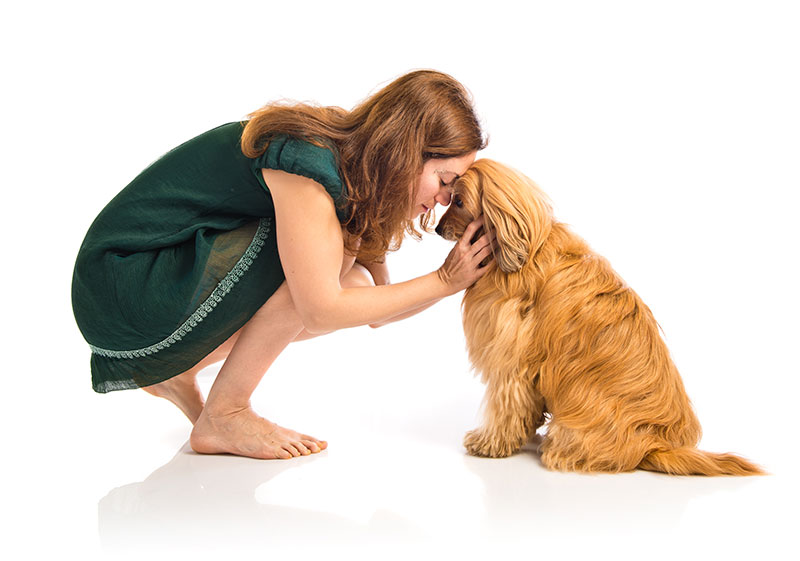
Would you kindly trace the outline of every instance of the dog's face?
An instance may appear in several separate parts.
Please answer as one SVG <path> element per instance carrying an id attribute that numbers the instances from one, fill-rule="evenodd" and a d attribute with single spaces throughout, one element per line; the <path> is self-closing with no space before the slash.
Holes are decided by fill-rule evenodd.
<path id="1" fill-rule="evenodd" d="M 485 230 L 496 235 L 494 256 L 500 269 L 507 273 L 518 271 L 539 249 L 550 232 L 552 221 L 552 208 L 546 196 L 530 179 L 508 167 L 488 159 L 482 159 L 476 161 L 454 184 L 453 198 L 450 206 L 440 221 L 436 229 L 437 234 L 452 242 L 460 239 L 469 223 L 484 214 Z M 482 235 L 480 230 L 475 237 Z"/>
<path id="2" fill-rule="evenodd" d="M 480 190 L 475 188 L 469 189 L 472 181 L 481 179 L 476 173 L 474 178 L 470 177 L 465 180 L 463 174 L 454 184 L 454 190 L 450 206 L 439 222 L 435 230 L 437 234 L 449 241 L 456 241 L 461 238 L 467 226 L 483 213 L 480 200 Z M 470 174 L 469 169 L 465 175 Z"/>

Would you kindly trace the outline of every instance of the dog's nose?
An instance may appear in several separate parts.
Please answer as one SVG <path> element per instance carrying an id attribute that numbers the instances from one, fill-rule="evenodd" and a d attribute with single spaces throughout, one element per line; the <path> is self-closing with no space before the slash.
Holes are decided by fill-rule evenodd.
<path id="1" fill-rule="evenodd" d="M 442 236 L 442 232 L 443 230 L 442 225 L 440 222 L 435 229 L 436 234 L 437 234 L 440 236 Z"/>

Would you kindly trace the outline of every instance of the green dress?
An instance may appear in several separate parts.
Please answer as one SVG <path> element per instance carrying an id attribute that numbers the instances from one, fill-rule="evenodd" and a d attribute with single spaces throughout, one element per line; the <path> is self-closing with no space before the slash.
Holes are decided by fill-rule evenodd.
<path id="1" fill-rule="evenodd" d="M 335 152 L 286 135 L 273 139 L 264 154 L 252 160 L 241 153 L 240 140 L 245 122 L 224 124 L 198 136 L 167 153 L 142 172 L 103 209 L 90 228 L 77 255 L 72 284 L 72 300 L 75 319 L 91 350 L 92 386 L 99 393 L 156 384 L 191 368 L 244 325 L 285 280 L 276 245 L 274 206 L 261 174 L 261 168 L 281 170 L 316 180 L 332 195 L 340 221 L 344 220 L 346 195 Z"/>

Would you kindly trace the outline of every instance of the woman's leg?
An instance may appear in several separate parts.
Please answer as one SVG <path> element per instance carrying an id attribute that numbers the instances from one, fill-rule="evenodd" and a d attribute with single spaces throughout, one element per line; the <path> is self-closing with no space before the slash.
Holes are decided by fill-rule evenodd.
<path id="1" fill-rule="evenodd" d="M 229 453 L 260 458 L 288 458 L 324 448 L 324 443 L 310 437 L 287 430 L 256 415 L 250 405 L 250 397 L 268 368 L 291 341 L 304 329 L 295 308 L 285 281 L 280 287 L 243 327 L 236 342 L 221 369 L 209 393 L 205 406 L 196 423 L 190 439 L 191 446 L 197 453 Z"/>
<path id="2" fill-rule="evenodd" d="M 205 402 L 197 381 L 197 375 L 202 369 L 226 359 L 243 329 L 240 329 L 221 345 L 189 370 L 162 382 L 141 388 L 146 392 L 159 397 L 165 398 L 174 404 L 195 424 L 203 409 Z"/>
<path id="3" fill-rule="evenodd" d="M 244 327 L 236 332 L 220 346 L 204 358 L 196 365 L 187 371 L 162 382 L 141 388 L 148 393 L 169 400 L 181 410 L 194 425 L 197 421 L 205 404 L 204 398 L 197 382 L 197 374 L 203 369 L 226 359 L 236 343 Z M 358 264 L 353 264 L 351 269 L 343 275 L 341 282 L 343 287 L 373 286 L 374 282 L 369 272 L 362 266 Z M 298 341 L 307 340 L 323 334 L 317 333 L 311 334 L 304 329 L 292 341 Z"/>
<path id="4" fill-rule="evenodd" d="M 318 452 L 327 447 L 327 442 L 286 429 L 258 416 L 251 408 L 250 397 L 268 368 L 291 341 L 311 337 L 304 329 L 287 287 L 284 282 L 280 287 L 239 332 L 223 366 L 209 393 L 207 401 L 196 423 L 190 439 L 191 446 L 197 453 L 228 453 L 258 458 L 288 458 Z M 341 277 L 343 286 L 363 286 L 372 283 L 371 275 L 358 264 Z"/>

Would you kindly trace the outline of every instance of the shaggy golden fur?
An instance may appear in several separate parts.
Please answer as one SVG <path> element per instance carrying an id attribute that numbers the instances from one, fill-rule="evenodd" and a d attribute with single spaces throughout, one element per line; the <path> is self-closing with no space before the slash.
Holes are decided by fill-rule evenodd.
<path id="1" fill-rule="evenodd" d="M 603 258 L 592 251 L 585 242 L 553 217 L 551 205 L 542 191 L 526 176 L 486 158 L 476 162 L 454 185 L 454 200 L 435 231 L 448 240 L 457 240 L 470 222 L 483 213 L 486 229 L 496 235 L 495 257 L 497 266 L 466 291 L 463 303 L 463 322 L 470 360 L 487 385 L 484 425 L 466 434 L 464 444 L 471 455 L 506 457 L 530 440 L 541 425 L 550 420 L 541 448 L 543 463 L 548 469 L 616 472 L 643 469 L 683 475 L 746 475 L 763 473 L 757 466 L 735 455 L 707 453 L 696 448 L 702 431 L 651 311 Z"/>

